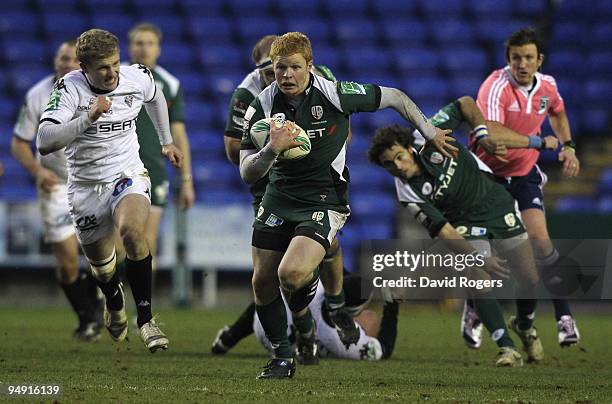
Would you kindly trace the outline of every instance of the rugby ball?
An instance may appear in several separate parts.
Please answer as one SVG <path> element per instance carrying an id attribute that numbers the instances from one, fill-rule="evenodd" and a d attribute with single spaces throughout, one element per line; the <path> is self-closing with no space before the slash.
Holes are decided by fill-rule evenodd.
<path id="1" fill-rule="evenodd" d="M 260 150 L 268 143 L 269 139 L 270 125 L 273 124 L 282 127 L 287 122 L 291 122 L 277 117 L 273 117 L 271 118 L 264 118 L 256 122 L 252 126 L 250 130 L 250 136 L 252 141 L 258 150 Z M 311 149 L 311 142 L 306 132 L 302 128 L 295 124 L 299 132 L 295 139 L 305 142 L 301 146 L 295 147 L 282 152 L 278 157 L 278 159 L 285 160 L 294 160 L 302 158 L 309 154 Z"/>

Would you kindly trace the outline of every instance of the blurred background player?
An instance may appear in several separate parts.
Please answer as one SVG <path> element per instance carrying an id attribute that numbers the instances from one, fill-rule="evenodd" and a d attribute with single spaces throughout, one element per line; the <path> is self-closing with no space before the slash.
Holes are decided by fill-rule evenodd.
<path id="1" fill-rule="evenodd" d="M 272 43 L 279 36 L 273 35 L 268 35 L 263 37 L 257 42 L 252 51 L 252 60 L 257 68 L 248 74 L 233 93 L 230 103 L 224 136 L 224 142 L 226 155 L 229 161 L 237 165 L 239 164 L 240 142 L 243 132 L 244 116 L 249 105 L 261 91 L 275 80 L 273 67 L 269 54 Z M 337 237 L 335 238 L 321 263 L 321 271 L 320 276 L 327 296 L 332 300 L 334 296 L 342 295 L 342 274 L 343 268 L 342 253 Z M 225 326 L 218 332 L 211 349 L 214 354 L 223 354 L 240 340 L 253 332 L 252 325 L 252 319 L 255 309 L 255 303 L 251 303 L 232 326 Z M 317 364 L 315 333 L 306 334 L 298 332 L 298 361 L 303 364 Z M 249 186 L 253 199 L 252 205 L 255 217 L 263 196 L 268 182 L 268 174 Z M 334 320 L 342 324 L 346 327 L 354 327 L 351 320 L 341 310 L 343 302 L 340 298 L 336 302 L 327 302 L 335 311 Z M 336 79 L 330 69 L 323 65 L 312 65 L 311 72 L 335 83 Z"/>
<path id="2" fill-rule="evenodd" d="M 128 33 L 131 63 L 141 64 L 149 68 L 157 86 L 163 93 L 167 103 L 170 126 L 173 141 L 177 148 L 183 153 L 184 159 L 183 164 L 180 169 L 180 190 L 177 200 L 179 207 L 185 210 L 193 206 L 195 199 L 192 171 L 190 147 L 184 121 L 184 108 L 183 91 L 179 80 L 162 67 L 156 64 L 161 52 L 162 32 L 157 26 L 149 23 L 142 23 L 134 26 Z M 138 135 L 139 155 L 149 174 L 151 181 L 151 207 L 147 221 L 145 236 L 153 257 L 153 266 L 154 272 L 156 267 L 155 261 L 159 230 L 163 211 L 167 204 L 167 199 L 169 191 L 169 183 L 166 171 L 166 161 L 162 154 L 155 127 L 146 111 L 141 108 L 136 127 L 136 131 Z M 118 253 L 119 258 L 123 255 Z"/>
<path id="3" fill-rule="evenodd" d="M 150 179 L 138 155 L 138 145 L 135 123 L 141 108 L 145 106 L 156 128 L 163 153 L 176 167 L 181 165 L 182 154 L 172 143 L 166 102 L 162 92 L 158 91 L 151 73 L 145 65 L 120 66 L 119 42 L 116 36 L 106 30 L 92 29 L 82 33 L 77 41 L 76 53 L 82 69 L 68 74 L 56 82 L 42 117 L 37 136 L 37 145 L 42 156 L 66 147 L 68 174 L 68 199 L 78 238 L 100 288 L 106 297 L 105 324 L 114 341 L 121 341 L 126 338 L 128 325 L 123 288 L 117 274 L 114 235 L 116 226 L 126 250 L 125 266 L 138 314 L 137 322 L 142 341 L 151 352 L 168 347 L 168 339 L 156 323 L 151 310 L 152 257 L 145 238 L 145 226 L 150 205 Z"/>
<path id="4" fill-rule="evenodd" d="M 40 118 L 47 104 L 55 82 L 69 72 L 80 68 L 76 56 L 76 39 L 62 43 L 56 52 L 54 60 L 55 73 L 44 78 L 31 87 L 27 94 L 14 129 L 14 135 L 11 142 L 11 151 L 16 160 L 35 178 L 39 203 L 44 225 L 45 241 L 50 244 L 56 261 L 56 277 L 79 320 L 79 324 L 74 333 L 75 338 L 85 341 L 97 340 L 100 336 L 100 328 L 102 324 L 101 313 L 103 302 L 98 299 L 96 283 L 88 271 L 79 272 L 78 244 L 70 214 L 67 196 L 67 181 L 66 158 L 62 149 L 45 156 L 34 156 L 30 145 L 36 136 Z"/>
<path id="5" fill-rule="evenodd" d="M 279 285 L 287 298 L 287 303 L 293 313 L 304 313 L 304 333 L 315 332 L 313 319 L 309 318 L 308 304 L 312 301 L 319 280 L 318 267 L 336 234 L 343 226 L 350 211 L 348 204 L 348 169 L 345 165 L 346 150 L 349 128 L 349 114 L 357 112 L 370 112 L 390 107 L 399 112 L 402 117 L 412 123 L 443 153 L 448 154 L 445 148 L 457 149 L 446 144 L 448 131 L 440 130 L 431 125 L 411 99 L 397 89 L 347 82 L 332 82 L 311 73 L 313 54 L 310 40 L 301 32 L 288 32 L 274 41 L 270 51 L 276 81 L 256 97 L 247 110 L 240 154 L 240 173 L 246 184 L 252 184 L 270 171 L 270 179 L 254 224 L 252 247 L 254 270 L 252 281 L 257 313 L 268 338 L 274 347 L 275 355 L 257 378 L 291 378 L 296 368 L 286 331 L 286 311 L 279 292 Z M 288 121 L 280 128 L 271 124 L 269 141 L 259 152 L 250 139 L 250 129 L 258 120 L 280 114 Z M 306 131 L 311 131 L 312 152 L 298 161 L 285 161 L 275 165 L 276 159 L 281 152 L 302 145 L 295 139 L 296 133 L 294 122 Z M 352 324 L 350 333 L 338 331 L 344 344 L 356 343 L 359 335 Z M 327 301 L 344 300 L 344 296 L 338 295 Z"/>
<path id="6" fill-rule="evenodd" d="M 493 159 L 481 150 L 476 153 L 492 170 L 498 182 L 502 183 L 518 203 L 521 216 L 534 248 L 535 258 L 544 278 L 548 269 L 553 268 L 559 259 L 559 254 L 551 242 L 547 227 L 544 209 L 543 187 L 547 181 L 547 177 L 536 163 L 539 156 L 538 146 L 541 142 L 539 135 L 541 131 L 541 126 L 547 115 L 554 133 L 562 145 L 558 160 L 563 163 L 563 176 L 576 177 L 580 170 L 580 163 L 576 156 L 576 147 L 572 139 L 570 127 L 563 100 L 559 92 L 554 77 L 538 73 L 544 59 L 541 40 L 533 29 L 521 29 L 510 36 L 506 42 L 505 55 L 508 66 L 494 71 L 483 83 L 478 94 L 477 102 L 490 128 L 502 125 L 522 135 L 529 136 L 530 149 L 517 149 L 509 151 L 505 157 L 506 163 Z M 569 346 L 578 342 L 580 335 L 566 299 L 553 299 L 557 323 L 558 341 L 561 346 Z M 467 303 L 464 310 L 467 314 L 471 308 Z"/>

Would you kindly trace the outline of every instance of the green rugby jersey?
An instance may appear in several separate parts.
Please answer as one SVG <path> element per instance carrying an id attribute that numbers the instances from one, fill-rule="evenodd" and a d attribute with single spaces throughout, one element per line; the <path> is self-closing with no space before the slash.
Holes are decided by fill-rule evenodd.
<path id="1" fill-rule="evenodd" d="M 309 136 L 312 148 L 308 155 L 298 160 L 277 160 L 273 165 L 269 174 L 270 183 L 266 191 L 271 197 L 282 198 L 305 204 L 332 208 L 339 211 L 347 211 L 348 199 L 348 170 L 345 165 L 346 151 L 346 142 L 348 135 L 350 114 L 356 112 L 372 112 L 377 110 L 380 104 L 381 93 L 379 86 L 349 82 L 332 82 L 311 73 L 309 85 L 305 92 L 305 97 L 296 108 L 288 103 L 276 83 L 269 86 L 252 102 L 245 116 L 245 123 L 241 146 L 244 151 L 256 149 L 249 135 L 251 126 L 261 119 L 282 113 L 285 118 L 298 124 Z"/>
<path id="2" fill-rule="evenodd" d="M 247 75 L 233 93 L 230 102 L 224 135 L 232 138 L 241 139 L 243 134 L 244 118 L 246 111 L 251 103 L 263 90 L 265 86 L 260 76 L 258 69 L 255 69 Z M 255 205 L 259 205 L 264 194 L 268 183 L 268 174 L 250 186 L 250 191 L 253 196 Z M 330 69 L 323 65 L 317 65 L 313 67 L 313 73 L 317 74 L 328 80 L 335 81 L 337 80 Z"/>
<path id="3" fill-rule="evenodd" d="M 145 108 L 142 108 L 138 116 L 136 130 L 140 147 L 139 154 L 152 179 L 166 179 L 165 160 L 161 153 L 161 146 L 158 139 L 158 135 L 149 116 L 146 112 Z M 152 71 L 153 77 L 157 86 L 163 93 L 167 102 L 170 123 L 177 122 L 184 122 L 184 105 L 182 88 L 178 79 L 160 66 L 156 66 Z"/>

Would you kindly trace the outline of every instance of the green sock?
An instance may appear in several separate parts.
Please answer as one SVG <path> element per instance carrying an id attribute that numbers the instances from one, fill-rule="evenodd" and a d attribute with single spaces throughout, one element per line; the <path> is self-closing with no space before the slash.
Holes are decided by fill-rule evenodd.
<path id="1" fill-rule="evenodd" d="M 501 307 L 497 299 L 489 298 L 485 299 L 479 298 L 481 299 L 474 299 L 474 303 L 476 311 L 480 319 L 491 335 L 491 337 L 499 347 L 514 347 L 514 343 L 510 337 L 506 326 L 504 320 Z"/>
<path id="2" fill-rule="evenodd" d="M 293 321 L 296 328 L 298 332 L 306 338 L 310 337 L 313 330 L 313 318 L 310 310 L 308 309 L 305 314 L 300 317 L 293 316 Z"/>
<path id="3" fill-rule="evenodd" d="M 344 292 L 342 289 L 339 294 L 335 295 L 325 293 L 324 296 L 327 303 L 330 309 L 331 310 L 335 310 L 341 308 L 345 305 L 345 297 Z"/>
<path id="4" fill-rule="evenodd" d="M 265 332 L 266 336 L 269 340 L 274 348 L 275 357 L 283 359 L 292 359 L 294 356 L 290 346 L 287 334 L 287 316 L 285 306 L 279 292 L 277 297 L 274 301 L 267 305 L 262 306 L 256 305 L 256 309 L 261 325 Z"/>

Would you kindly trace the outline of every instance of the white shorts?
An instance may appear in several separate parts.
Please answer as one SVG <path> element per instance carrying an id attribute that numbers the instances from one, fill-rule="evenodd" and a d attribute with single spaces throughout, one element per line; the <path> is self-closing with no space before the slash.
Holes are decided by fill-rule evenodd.
<path id="1" fill-rule="evenodd" d="M 38 190 L 38 201 L 44 225 L 44 238 L 47 243 L 57 243 L 65 240 L 75 234 L 74 225 L 70 213 L 67 195 L 67 184 L 57 184 L 50 193 Z"/>
<path id="2" fill-rule="evenodd" d="M 115 181 L 108 183 L 89 184 L 85 183 L 70 183 L 68 187 L 68 199 L 71 213 L 79 243 L 87 245 L 95 242 L 114 233 L 113 213 L 118 203 L 126 196 L 132 194 L 144 195 L 150 203 L 150 194 L 151 182 L 146 170 L 133 174 L 125 173 Z"/>

